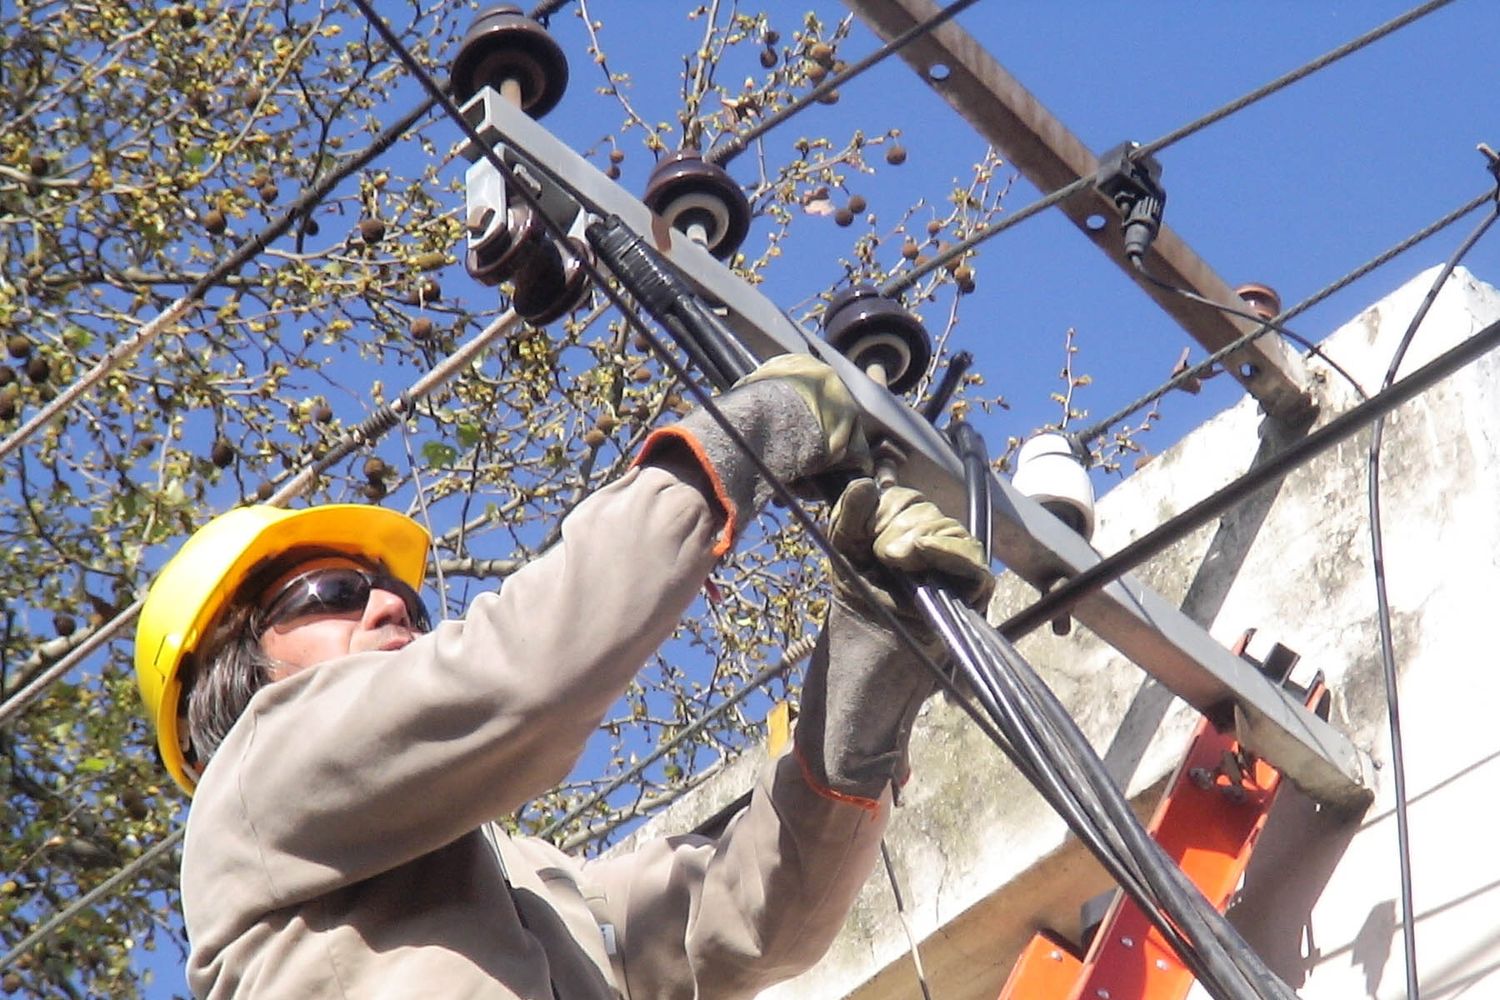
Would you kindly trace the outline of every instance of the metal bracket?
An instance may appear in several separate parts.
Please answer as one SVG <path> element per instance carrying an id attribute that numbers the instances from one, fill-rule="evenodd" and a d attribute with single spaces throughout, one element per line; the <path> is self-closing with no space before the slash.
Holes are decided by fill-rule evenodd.
<path id="1" fill-rule="evenodd" d="M 929 422 L 813 335 L 681 232 L 674 231 L 635 198 L 524 113 L 484 89 L 464 107 L 484 139 L 506 146 L 506 157 L 524 163 L 533 177 L 550 179 L 551 197 L 563 188 L 576 193 L 590 211 L 617 216 L 661 252 L 702 296 L 723 309 L 726 325 L 757 360 L 788 352 L 811 353 L 830 364 L 847 384 L 875 433 L 891 436 L 901 447 L 900 479 L 920 489 L 947 513 L 963 519 L 967 503 L 961 463 L 948 442 Z M 1229 652 L 1173 605 L 1128 575 L 1080 598 L 1072 615 L 1198 710 L 1220 712 L 1230 704 L 1252 722 L 1246 730 L 1247 743 L 1317 801 L 1338 809 L 1361 810 L 1372 798 L 1364 758 L 1347 738 L 1259 674 L 1255 667 Z M 1061 576 L 1071 576 L 1100 561 L 1100 555 L 1072 530 L 998 476 L 991 487 L 993 553 L 1015 573 L 1039 588 Z"/>

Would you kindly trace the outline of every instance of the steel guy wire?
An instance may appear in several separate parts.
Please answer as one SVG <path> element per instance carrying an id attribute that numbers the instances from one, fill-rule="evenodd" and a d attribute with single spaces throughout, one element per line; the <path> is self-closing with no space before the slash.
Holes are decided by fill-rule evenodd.
<path id="1" fill-rule="evenodd" d="M 1141 147 L 1130 155 L 1136 157 L 1157 152 L 1213 123 L 1241 110 L 1316 71 L 1448 4 L 1453 0 L 1430 0 L 1411 11 L 1370 31 L 1264 86 L 1222 106 L 1214 111 Z M 1092 186 L 1098 178 L 1097 171 L 1056 189 L 1007 218 L 978 230 L 925 263 L 889 279 L 880 287 L 883 295 L 896 296 L 930 273 L 960 258 L 986 240 Z"/>
<path id="2" fill-rule="evenodd" d="M 1086 443 L 1105 434 L 1113 427 L 1192 379 L 1202 377 L 1227 357 L 1269 332 L 1278 331 L 1293 336 L 1279 325 L 1303 313 L 1446 228 L 1494 198 L 1493 190 L 1487 190 L 1411 235 L 1269 320 L 1252 316 L 1261 326 L 1246 333 L 1158 386 L 1109 416 L 1075 435 L 1076 440 Z M 1249 316 L 1232 306 L 1203 299 L 1206 304 L 1236 315 Z"/>
<path id="3" fill-rule="evenodd" d="M 1408 1000 L 1419 1000 L 1412 875 L 1403 743 L 1399 712 L 1399 688 L 1387 590 L 1379 498 L 1379 462 L 1385 419 L 1383 415 L 1374 421 L 1368 455 L 1367 485 L 1372 562 L 1377 601 L 1377 614 L 1391 747 L 1402 910 L 1403 945 Z M 1500 201 L 1496 200 L 1495 207 L 1455 251 L 1437 275 L 1402 336 L 1381 384 L 1381 392 L 1391 386 L 1410 345 L 1439 293 L 1460 262 L 1500 216 Z M 1493 196 L 1500 199 L 1500 187 Z"/>
<path id="4" fill-rule="evenodd" d="M 998 631 L 1012 641 L 1066 611 L 1085 594 L 1109 584 L 1184 537 L 1189 532 L 1238 504 L 1244 496 L 1273 482 L 1305 462 L 1363 429 L 1366 424 L 1432 387 L 1436 383 L 1500 344 L 1500 321 L 1492 323 L 1396 383 L 1336 417 L 1198 502 L 1120 549 L 1079 572 L 1001 624 Z"/>
<path id="5" fill-rule="evenodd" d="M 893 612 L 884 607 L 849 560 L 832 545 L 824 531 L 792 491 L 772 470 L 719 408 L 709 392 L 691 377 L 691 372 L 680 362 L 593 262 L 585 256 L 579 259 L 585 273 L 620 312 L 623 319 L 649 344 L 662 363 L 749 462 L 833 566 L 834 571 L 844 578 L 877 613 L 940 684 L 956 698 L 962 698 L 950 679 Z M 468 121 L 456 105 L 371 6 L 370 0 L 353 1 L 395 54 L 444 111 L 507 182 L 507 190 L 514 190 L 537 214 L 549 234 L 559 240 L 567 238 L 561 227 L 544 211 L 536 195 L 529 188 L 516 182 L 512 169 L 500 157 L 491 143 Z M 598 207 L 561 177 L 550 176 L 572 201 L 598 215 Z M 535 164 L 545 172 L 546 164 Z"/>
<path id="6" fill-rule="evenodd" d="M 1297 68 L 1142 147 L 1133 153 L 1132 157 L 1145 157 L 1166 148 L 1211 125 L 1361 49 L 1395 31 L 1449 4 L 1453 0 L 1429 0 Z"/>
<path id="7" fill-rule="evenodd" d="M 695 382 L 665 346 L 589 261 L 584 266 L 597 286 L 614 303 L 628 323 L 652 346 L 655 352 L 741 452 L 745 454 L 790 511 L 839 572 L 845 575 L 856 589 L 868 590 L 868 586 L 842 555 L 835 550 L 813 518 L 720 411 L 705 390 Z M 446 114 L 483 150 L 489 162 L 528 200 L 530 192 L 510 179 L 510 170 L 496 154 L 491 144 L 478 135 L 446 94 L 364 0 L 355 0 L 356 5 Z M 995 731 L 963 697 L 939 665 L 928 656 L 904 625 L 878 602 L 865 593 L 868 602 L 886 618 L 888 624 L 938 682 L 992 739 Z M 128 620 L 123 614 L 110 622 L 107 630 L 112 637 Z M 553 236 L 563 236 L 546 213 L 538 213 Z M 577 191 L 568 194 L 584 205 Z M 138 614 L 140 601 L 131 608 Z"/>
<path id="8" fill-rule="evenodd" d="M 608 298 L 617 305 L 626 321 L 656 350 L 664 366 L 677 376 L 709 415 L 764 478 L 774 493 L 787 503 L 789 511 L 828 558 L 837 573 L 844 577 L 866 600 L 937 681 L 978 722 L 982 713 L 959 694 L 951 678 L 920 645 L 896 615 L 872 597 L 870 585 L 858 574 L 793 495 L 717 407 L 707 392 L 691 378 L 681 363 L 657 339 L 634 309 L 625 304 L 623 295 L 609 285 L 592 261 L 581 259 L 585 270 Z M 446 95 L 439 92 L 426 72 L 385 23 L 369 6 L 369 0 L 354 1 L 394 52 L 432 94 L 501 176 L 510 179 L 511 170 Z M 598 208 L 561 178 L 552 178 L 578 204 L 596 212 Z M 560 227 L 542 212 L 547 230 L 557 239 L 565 236 Z M 530 191 L 516 188 L 529 205 L 536 199 Z M 981 724 L 981 729 L 1003 745 L 992 727 Z M 1212 972 L 1215 964 L 1213 952 L 1205 958 Z M 1178 919 L 1197 920 L 1193 913 L 1182 913 Z M 935 624 L 943 619 L 942 615 L 928 616 Z M 1170 933 L 1170 924 L 1163 920 L 1163 933 Z M 1243 972 L 1232 962 L 1234 974 Z M 1192 961 L 1191 951 L 1183 960 Z M 663 322 L 672 317 L 656 317 Z"/>
<path id="9" fill-rule="evenodd" d="M 183 839 L 186 827 L 180 826 L 137 857 L 121 867 L 110 876 L 28 933 L 0 958 L 0 970 L 4 970 L 20 957 L 83 911 L 102 899 L 110 895 L 133 876 L 154 862 Z"/>
<path id="10" fill-rule="evenodd" d="M 507 311 L 441 362 L 416 380 L 391 403 L 386 405 L 353 428 L 326 454 L 304 467 L 264 502 L 271 506 L 282 506 L 309 489 L 317 476 L 336 462 L 392 428 L 410 411 L 412 406 L 470 364 L 496 339 L 509 333 L 519 320 L 514 311 Z M 79 635 L 79 640 L 62 658 L 48 666 L 0 703 L 0 725 L 5 725 L 54 683 L 83 662 L 134 620 L 143 606 L 144 598 L 138 598 L 113 618 L 90 632 Z"/>
<path id="11" fill-rule="evenodd" d="M 189 312 L 211 288 L 268 248 L 269 244 L 290 230 L 294 222 L 322 200 L 340 182 L 375 159 L 406 134 L 433 107 L 433 100 L 428 99 L 421 102 L 395 124 L 379 133 L 372 142 L 357 154 L 326 174 L 294 201 L 280 217 L 244 240 L 223 261 L 211 268 L 161 313 L 140 327 L 135 333 L 111 347 L 89 370 L 67 387 L 0 443 L 0 461 L 22 445 L 71 406 L 108 375 Z"/>
<path id="12" fill-rule="evenodd" d="M 812 653 L 816 639 L 808 635 L 786 646 L 777 662 L 763 669 L 744 683 L 735 693 L 699 715 L 686 727 L 633 766 L 610 780 L 607 784 L 538 832 L 538 838 L 548 839 L 645 771 L 649 767 L 687 740 L 697 735 L 703 728 Z"/>
<path id="13" fill-rule="evenodd" d="M 748 148 L 749 144 L 785 122 L 835 90 L 902 49 L 914 41 L 925 36 L 939 26 L 975 4 L 978 0 L 956 0 L 884 44 L 874 52 L 851 64 L 844 70 L 828 78 L 804 95 L 745 131 L 733 135 L 721 144 L 714 147 L 705 155 L 705 159 L 720 166 L 725 166 Z"/>

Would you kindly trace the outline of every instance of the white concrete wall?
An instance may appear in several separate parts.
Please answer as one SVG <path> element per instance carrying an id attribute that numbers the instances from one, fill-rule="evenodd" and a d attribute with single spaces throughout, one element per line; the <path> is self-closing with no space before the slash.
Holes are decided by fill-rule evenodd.
<path id="1" fill-rule="evenodd" d="M 1333 722 L 1376 760 L 1376 802 L 1363 817 L 1339 821 L 1290 789 L 1276 807 L 1231 916 L 1257 951 L 1307 999 L 1405 996 L 1389 743 L 1376 625 L 1365 489 L 1367 433 L 1327 454 L 1156 559 L 1137 574 L 1228 645 L 1250 626 L 1302 653 L 1303 668 L 1323 671 L 1333 692 Z M 1382 463 L 1386 562 L 1396 641 L 1412 835 L 1417 945 L 1425 999 L 1500 997 L 1500 855 L 1488 822 L 1500 776 L 1500 668 L 1487 632 L 1500 596 L 1500 357 L 1488 356 L 1396 412 L 1387 422 Z M 913 747 L 915 775 L 888 838 L 934 997 L 943 1000 L 995 997 L 1017 952 L 1037 926 L 1076 932 L 1079 904 L 1111 884 L 1039 798 L 961 713 L 935 700 L 924 711 Z M 1030 636 L 1021 647 L 1070 708 L 1144 813 L 1183 751 L 1196 716 L 1084 629 L 1071 637 Z M 1209 422 L 1110 492 L 1100 504 L 1096 548 L 1108 553 L 1243 473 L 1269 431 L 1249 399 Z M 921 996 L 886 876 L 877 870 L 831 953 L 809 973 L 764 995 L 771 998 L 902 997 Z M 1325 340 L 1325 351 L 1373 392 L 1434 273 L 1428 271 Z M 1446 285 L 1402 369 L 1408 372 L 1500 315 L 1500 294 L 1460 270 Z M 1323 420 L 1353 404 L 1354 391 L 1314 359 Z M 722 787 L 664 820 L 675 830 L 747 785 L 748 777 L 730 774 Z M 997 621 L 1035 596 L 1023 583 L 1004 577 L 991 613 Z"/>

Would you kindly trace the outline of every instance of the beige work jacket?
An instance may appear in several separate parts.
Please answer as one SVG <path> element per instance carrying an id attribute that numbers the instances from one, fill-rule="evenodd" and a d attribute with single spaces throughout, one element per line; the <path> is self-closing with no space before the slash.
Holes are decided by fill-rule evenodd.
<path id="1" fill-rule="evenodd" d="M 192 947 L 187 976 L 196 996 L 245 1000 L 475 998 L 727 998 L 747 996 L 810 965 L 826 949 L 875 860 L 888 803 L 840 801 L 811 787 L 793 755 L 768 767 L 748 806 L 716 840 L 687 836 L 653 841 L 626 855 L 579 863 L 547 845 L 505 836 L 486 824 L 552 788 L 568 774 L 603 715 L 686 609 L 713 564 L 717 518 L 700 490 L 658 467 L 637 468 L 586 500 L 563 524 L 562 543 L 475 602 L 463 620 L 449 621 L 403 650 L 352 655 L 268 686 L 258 693 L 202 776 L 188 823 L 182 875 L 184 915 Z"/>

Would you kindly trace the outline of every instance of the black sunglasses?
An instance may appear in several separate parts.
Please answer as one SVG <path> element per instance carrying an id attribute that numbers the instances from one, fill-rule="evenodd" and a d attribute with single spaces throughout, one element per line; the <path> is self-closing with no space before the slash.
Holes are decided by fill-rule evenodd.
<path id="1" fill-rule="evenodd" d="M 259 617 L 259 633 L 274 625 L 309 615 L 326 613 L 339 614 L 363 610 L 367 605 L 371 591 L 376 589 L 395 594 L 405 605 L 409 622 L 413 630 L 426 633 L 431 627 L 429 615 L 420 595 L 408 584 L 388 574 L 349 567 L 327 567 L 312 570 L 289 581 L 265 606 Z"/>

